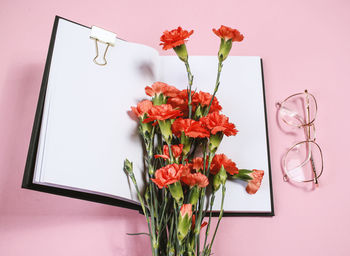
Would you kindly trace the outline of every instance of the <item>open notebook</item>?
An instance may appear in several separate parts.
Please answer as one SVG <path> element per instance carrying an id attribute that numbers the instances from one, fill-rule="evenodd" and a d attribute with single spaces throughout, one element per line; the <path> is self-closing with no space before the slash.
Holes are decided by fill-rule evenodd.
<path id="1" fill-rule="evenodd" d="M 144 88 L 156 81 L 162 81 L 182 89 L 187 87 L 187 74 L 183 63 L 175 56 L 160 56 L 156 50 L 150 47 L 117 39 L 114 47 L 108 49 L 107 66 L 98 66 L 92 61 L 96 54 L 94 40 L 90 39 L 91 29 L 56 16 L 31 139 L 23 182 L 23 187 L 46 192 L 135 209 L 139 209 L 136 193 L 123 170 L 123 162 L 126 157 L 134 162 L 134 171 L 138 182 L 142 187 L 143 179 L 142 145 L 137 130 L 137 122 L 130 117 L 129 108 L 145 97 Z M 236 126 L 239 131 L 237 136 L 224 139 L 218 152 L 224 152 L 241 168 L 266 170 L 260 190 L 253 196 L 246 193 L 244 183 L 228 181 L 224 208 L 227 215 L 273 215 L 273 207 L 267 130 L 261 57 L 229 57 L 224 64 L 220 88 L 217 95 L 225 113 Z M 189 60 L 194 78 L 193 88 L 212 93 L 216 78 L 217 56 L 190 56 Z M 218 192 L 214 209 L 219 210 L 220 196 Z"/>

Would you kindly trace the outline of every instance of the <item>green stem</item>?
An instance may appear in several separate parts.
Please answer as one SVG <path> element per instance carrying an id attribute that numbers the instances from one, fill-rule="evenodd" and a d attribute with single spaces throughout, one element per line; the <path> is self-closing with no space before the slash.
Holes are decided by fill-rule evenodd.
<path id="1" fill-rule="evenodd" d="M 171 144 L 169 143 L 167 143 L 169 151 L 170 160 L 170 164 L 173 164 L 174 162 L 174 158 L 172 153 Z"/>
<path id="2" fill-rule="evenodd" d="M 150 234 L 148 233 L 141 232 L 139 233 L 125 233 L 128 235 L 132 236 L 141 235 L 145 235 L 150 236 Z"/>
<path id="3" fill-rule="evenodd" d="M 175 227 L 173 236 L 173 240 L 174 238 L 173 242 L 176 246 L 176 253 L 179 253 L 180 251 L 180 247 L 179 240 L 177 238 L 178 222 L 178 214 L 179 216 L 178 208 L 177 204 L 175 200 L 173 200 L 174 204 L 174 217 Z"/>
<path id="4" fill-rule="evenodd" d="M 196 248 L 197 254 L 198 255 L 200 249 L 199 242 L 200 244 L 199 237 L 199 236 L 196 231 L 197 230 L 198 222 L 201 223 L 199 220 L 200 216 L 200 209 L 203 207 L 201 206 L 203 202 L 202 201 L 202 188 L 201 192 L 200 197 L 198 201 L 198 206 L 197 210 L 195 226 L 194 233 L 195 238 L 194 241 L 194 248 Z M 207 145 L 206 143 L 205 148 L 203 154 L 203 170 L 206 170 L 207 151 Z"/>
<path id="5" fill-rule="evenodd" d="M 186 67 L 188 78 L 188 85 L 189 83 L 188 92 L 188 103 L 189 113 L 189 117 L 191 120 L 192 112 L 192 88 L 193 80 L 193 76 L 191 72 L 188 60 L 187 60 L 184 62 Z"/>
<path id="6" fill-rule="evenodd" d="M 173 241 L 174 241 L 174 236 L 173 232 L 174 228 L 174 217 L 170 216 L 170 220 L 171 220 L 169 232 L 168 238 L 167 249 L 167 254 L 170 255 L 174 255 L 172 251 L 172 249 L 175 249 L 171 246 L 173 245 L 174 246 L 175 245 Z M 173 215 L 172 213 L 171 215 Z"/>
<path id="7" fill-rule="evenodd" d="M 142 197 L 140 192 L 134 175 L 133 172 L 131 173 L 129 173 L 129 177 L 130 177 L 135 187 L 139 201 L 140 201 L 143 212 L 146 217 L 149 233 L 151 234 L 150 237 L 151 245 L 152 249 L 152 253 L 154 253 L 153 244 L 153 238 L 151 230 L 150 220 L 149 219 L 149 215 L 145 207 L 145 203 Z"/>
<path id="8" fill-rule="evenodd" d="M 210 254 L 214 240 L 216 236 L 219 225 L 223 216 L 223 210 L 224 200 L 226 191 L 226 187 L 225 184 L 226 183 L 222 184 L 222 195 L 221 206 L 219 218 L 217 223 L 215 231 L 212 239 L 210 245 L 208 252 Z"/>
<path id="9" fill-rule="evenodd" d="M 162 212 L 160 217 L 160 221 L 159 222 L 161 226 L 165 215 L 165 211 L 167 206 L 168 198 L 167 194 L 167 190 L 164 190 L 165 195 L 164 196 L 163 206 L 160 208 L 162 208 Z"/>
<path id="10" fill-rule="evenodd" d="M 168 200 L 167 194 L 167 190 L 164 190 L 164 195 L 163 202 L 161 208 L 161 214 L 160 218 L 158 218 L 159 221 L 157 233 L 158 233 L 157 238 L 157 242 L 159 246 L 160 244 L 160 239 L 163 233 L 163 231 L 166 227 L 167 222 L 163 223 L 164 218 Z"/>
<path id="11" fill-rule="evenodd" d="M 209 112 L 210 109 L 215 96 L 218 90 L 220 83 L 220 77 L 223 65 L 223 61 L 219 60 L 218 67 L 216 82 L 213 94 L 209 105 L 206 111 L 205 112 L 204 116 L 206 116 Z"/>
<path id="12" fill-rule="evenodd" d="M 200 228 L 202 220 L 203 211 L 205 192 L 206 194 L 206 187 L 204 187 L 203 189 L 202 187 L 201 193 L 198 214 L 198 218 L 196 219 L 195 230 L 195 237 L 197 248 L 197 256 L 201 255 L 200 254 Z M 208 160 L 208 166 L 205 173 L 208 178 L 209 175 L 210 167 L 214 154 L 210 152 L 209 151 Z M 206 165 L 206 156 L 203 162 L 204 162 L 204 168 Z"/>
<path id="13" fill-rule="evenodd" d="M 149 186 L 150 192 L 150 197 L 151 197 L 148 203 L 149 205 L 150 214 L 151 220 L 151 228 L 152 234 L 151 232 L 152 242 L 152 249 L 154 253 L 154 255 L 158 255 L 158 251 L 159 245 L 158 243 L 159 239 L 157 238 L 157 234 L 156 230 L 158 229 L 158 217 L 157 219 L 158 213 L 158 202 L 157 198 L 155 194 L 155 187 L 152 181 Z M 143 137 L 145 145 L 146 145 L 147 157 L 147 164 L 149 176 L 149 178 L 152 178 L 154 174 L 154 167 L 152 163 L 153 157 L 153 149 L 154 139 L 155 127 L 153 127 L 151 134 L 151 136 L 147 138 Z"/>
<path id="14" fill-rule="evenodd" d="M 212 196 L 211 194 L 210 209 L 209 218 L 206 230 L 205 238 L 202 251 L 202 255 L 206 255 L 204 253 L 206 250 L 206 245 L 208 236 L 210 229 L 211 222 L 212 216 L 212 210 L 215 199 L 215 192 L 213 192 Z"/>
<path id="15" fill-rule="evenodd" d="M 151 221 L 152 239 L 152 245 L 154 252 L 154 256 L 157 256 L 158 254 L 158 241 L 156 230 L 156 222 L 157 224 L 156 218 L 154 212 L 155 210 L 153 204 L 153 193 L 152 184 L 150 184 L 150 192 L 151 196 L 149 208 L 150 209 Z"/>

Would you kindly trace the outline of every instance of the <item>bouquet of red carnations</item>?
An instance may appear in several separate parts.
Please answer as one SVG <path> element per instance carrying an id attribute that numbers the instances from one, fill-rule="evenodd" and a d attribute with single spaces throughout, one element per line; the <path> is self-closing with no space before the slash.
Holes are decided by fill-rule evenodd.
<path id="1" fill-rule="evenodd" d="M 235 136 L 238 132 L 234 124 L 229 122 L 229 118 L 219 112 L 223 109 L 215 96 L 220 84 L 220 76 L 224 61 L 228 56 L 234 41 L 243 41 L 243 35 L 237 30 L 222 25 L 218 30 L 213 29 L 214 33 L 221 38 L 220 48 L 218 54 L 218 72 L 213 94 L 205 92 L 192 90 L 193 78 L 190 68 L 185 41 L 194 32 L 184 30 L 180 27 L 171 31 L 165 31 L 161 38 L 164 51 L 173 48 L 179 58 L 185 65 L 188 76 L 188 86 L 186 90 L 179 90 L 175 87 L 161 82 L 157 82 L 145 88 L 145 93 L 153 99 L 140 101 L 132 110 L 139 117 L 139 132 L 143 140 L 145 148 L 145 165 L 148 179 L 145 190 L 141 193 L 135 179 L 132 162 L 126 159 L 124 165 L 124 169 L 130 177 L 136 188 L 143 212 L 147 220 L 152 250 L 152 255 L 202 255 L 206 256 L 210 255 L 215 237 L 224 211 L 223 206 L 226 189 L 225 185 L 227 179 L 239 179 L 248 182 L 246 189 L 248 193 L 253 194 L 259 189 L 264 171 L 256 170 L 238 169 L 235 163 L 224 154 L 215 154 L 224 136 Z M 212 217 L 212 209 L 215 198 L 215 193 L 221 188 L 222 195 L 221 208 L 218 221 L 211 239 L 209 239 L 209 233 Z M 200 246 L 200 228 L 205 228 L 204 244 Z M 206 194 L 210 194 L 209 205 L 205 203 Z M 203 220 L 208 215 L 207 222 Z"/>

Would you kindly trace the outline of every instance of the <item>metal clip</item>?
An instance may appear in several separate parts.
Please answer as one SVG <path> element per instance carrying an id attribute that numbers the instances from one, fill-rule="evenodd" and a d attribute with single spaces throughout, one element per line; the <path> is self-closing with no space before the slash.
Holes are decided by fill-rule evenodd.
<path id="1" fill-rule="evenodd" d="M 107 52 L 110 46 L 114 46 L 115 44 L 116 38 L 116 34 L 115 34 L 111 32 L 95 26 L 92 26 L 90 37 L 90 38 L 95 40 L 96 55 L 94 59 L 93 60 L 94 63 L 98 65 L 103 66 L 107 64 L 107 62 L 106 58 Z M 107 46 L 103 54 L 103 62 L 99 62 L 96 60 L 100 57 L 98 46 L 98 42 L 106 44 Z"/>

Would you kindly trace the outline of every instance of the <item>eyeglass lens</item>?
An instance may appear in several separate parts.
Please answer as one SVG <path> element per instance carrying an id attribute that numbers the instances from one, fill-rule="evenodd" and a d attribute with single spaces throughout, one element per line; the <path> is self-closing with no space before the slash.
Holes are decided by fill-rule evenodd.
<path id="1" fill-rule="evenodd" d="M 290 179 L 301 182 L 308 181 L 314 181 L 316 176 L 318 178 L 322 173 L 323 168 L 323 164 L 322 153 L 319 147 L 316 142 L 310 141 L 304 141 L 298 143 L 291 148 L 290 149 L 285 156 L 284 163 L 284 168 L 286 173 Z"/>
<path id="2" fill-rule="evenodd" d="M 311 94 L 305 93 L 301 93 L 288 97 L 281 105 L 280 110 L 280 114 L 283 121 L 289 125 L 298 127 L 306 125 L 312 123 L 316 117 L 317 107 L 315 99 Z"/>

